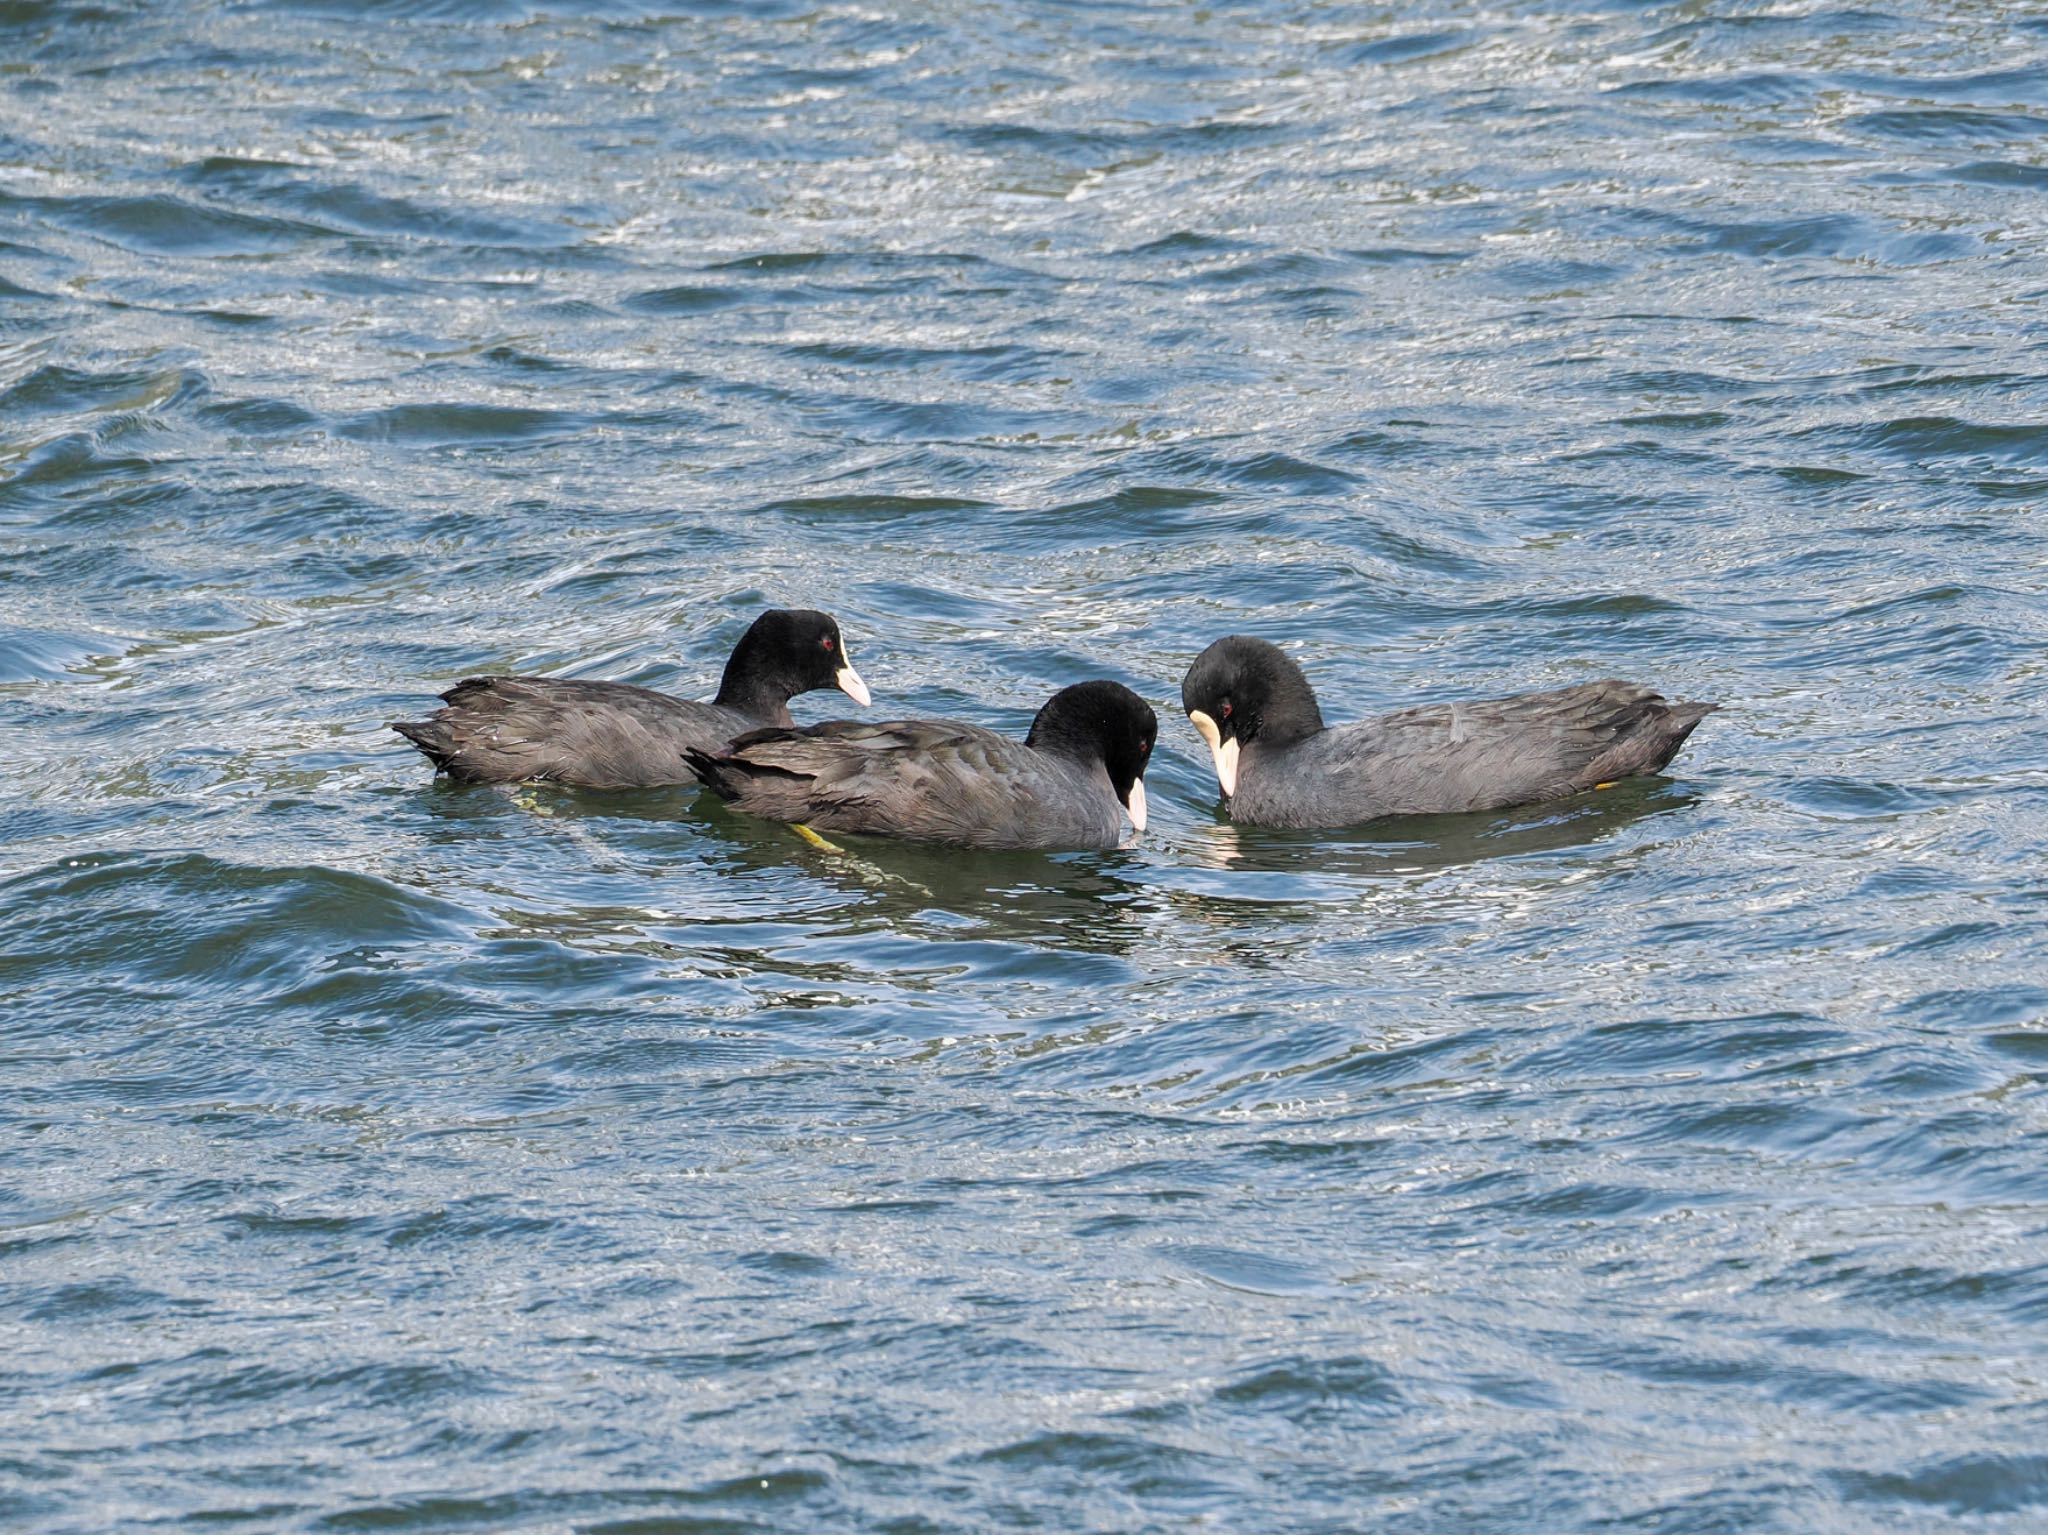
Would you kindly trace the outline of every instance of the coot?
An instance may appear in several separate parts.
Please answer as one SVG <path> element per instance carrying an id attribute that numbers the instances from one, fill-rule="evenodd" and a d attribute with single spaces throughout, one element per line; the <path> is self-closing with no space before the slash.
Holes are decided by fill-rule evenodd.
<path id="1" fill-rule="evenodd" d="M 1062 688 L 1039 711 L 1023 743 L 969 723 L 945 720 L 907 720 L 874 724 L 833 722 L 802 729 L 766 729 L 740 736 L 723 752 L 692 751 L 688 756 L 704 782 L 744 812 L 828 831 L 862 833 L 975 848 L 1069 849 L 1114 847 L 1122 840 L 1124 817 L 1140 832 L 1147 821 L 1143 774 L 1157 734 L 1156 714 L 1141 698 L 1116 682 L 1097 680 Z"/>
<path id="2" fill-rule="evenodd" d="M 1232 821 L 1273 827 L 1333 829 L 1389 816 L 1497 809 L 1554 798 L 1664 767 L 1715 703 L 1669 702 L 1647 687 L 1614 679 L 1502 698 L 1414 708 L 1326 729 L 1313 691 L 1299 666 L 1273 644 L 1235 634 L 1214 642 L 1197 658 L 1183 680 L 1183 708 L 1210 748 Z"/>
<path id="3" fill-rule="evenodd" d="M 812 610 L 769 610 L 756 619 L 731 653 L 716 699 L 708 703 L 682 699 L 630 684 L 533 676 L 488 676 L 465 679 L 441 695 L 447 706 L 423 721 L 390 723 L 446 774 L 462 783 L 501 783 L 542 780 L 589 788 L 614 789 L 689 783 L 697 778 L 685 754 L 691 750 L 715 750 L 737 735 L 766 726 L 791 726 L 787 700 L 802 692 L 836 686 L 865 707 L 870 692 L 850 664 L 837 623 L 829 614 Z"/>

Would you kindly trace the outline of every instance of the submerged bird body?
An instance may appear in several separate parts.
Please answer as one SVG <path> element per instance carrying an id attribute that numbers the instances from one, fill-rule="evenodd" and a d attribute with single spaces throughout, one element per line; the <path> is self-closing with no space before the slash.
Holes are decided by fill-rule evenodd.
<path id="1" fill-rule="evenodd" d="M 1156 734 L 1156 715 L 1135 694 L 1113 682 L 1090 682 L 1063 689 L 1042 708 L 1025 742 L 958 721 L 833 722 L 804 729 L 767 729 L 740 736 L 722 753 L 692 753 L 693 764 L 708 785 L 748 814 L 804 824 L 822 832 L 862 833 L 981 849 L 1071 849 L 1115 847 L 1122 839 L 1125 817 L 1141 832 L 1146 822 L 1143 774 Z"/>
<path id="2" fill-rule="evenodd" d="M 391 724 L 444 773 L 465 783 L 509 783 L 541 779 L 600 790 L 695 783 L 688 752 L 715 750 L 739 734 L 766 726 L 790 726 L 789 697 L 818 688 L 837 686 L 864 706 L 869 701 L 866 688 L 847 660 L 836 622 L 829 615 L 806 610 L 772 610 L 757 619 L 735 649 L 714 702 L 682 699 L 631 684 L 534 676 L 490 676 L 465 679 L 441 696 L 446 706 L 424 721 Z"/>
<path id="3" fill-rule="evenodd" d="M 1184 707 L 1210 746 L 1232 820 L 1245 824 L 1304 829 L 1340 827 L 1395 815 L 1494 810 L 1556 798 L 1664 767 L 1714 704 L 1667 701 L 1648 687 L 1612 679 L 1544 692 L 1415 708 L 1328 729 L 1300 668 L 1274 646 L 1245 636 L 1231 636 L 1208 647 L 1182 684 Z"/>

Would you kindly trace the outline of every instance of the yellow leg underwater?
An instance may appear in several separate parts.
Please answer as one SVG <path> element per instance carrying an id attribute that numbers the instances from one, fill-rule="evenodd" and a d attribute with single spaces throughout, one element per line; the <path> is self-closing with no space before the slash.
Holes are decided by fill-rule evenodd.
<path id="1" fill-rule="evenodd" d="M 790 823 L 797 834 L 818 849 L 833 853 L 844 853 L 845 849 L 827 839 L 804 823 Z"/>

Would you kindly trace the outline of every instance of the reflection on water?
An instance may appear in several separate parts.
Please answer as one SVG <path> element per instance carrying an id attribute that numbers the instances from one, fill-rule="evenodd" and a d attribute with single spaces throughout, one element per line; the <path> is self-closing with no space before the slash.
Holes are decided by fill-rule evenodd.
<path id="1" fill-rule="evenodd" d="M 1651 817 L 1684 810 L 1700 801 L 1700 791 L 1669 779 L 1639 778 L 1558 801 L 1504 811 L 1392 818 L 1340 831 L 1301 832 L 1235 825 L 1219 807 L 1215 825 L 1201 827 L 1191 841 L 1199 866 L 1243 872 L 1357 877 L 1420 875 L 1478 862 L 1573 849 L 1591 849 L 1628 826 Z"/>

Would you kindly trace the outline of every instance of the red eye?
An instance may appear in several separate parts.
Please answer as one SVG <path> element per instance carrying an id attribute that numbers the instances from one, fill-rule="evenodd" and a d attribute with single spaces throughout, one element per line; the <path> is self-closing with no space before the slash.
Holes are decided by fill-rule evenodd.
<path id="1" fill-rule="evenodd" d="M 1222 717 L 1226 719 L 1230 718 L 1233 712 L 1233 706 L 1229 701 L 1225 701 L 1222 706 L 1221 711 Z"/>
<path id="2" fill-rule="evenodd" d="M 834 639 L 830 636 L 825 636 L 821 642 L 823 648 L 827 651 L 832 651 L 835 647 Z"/>

